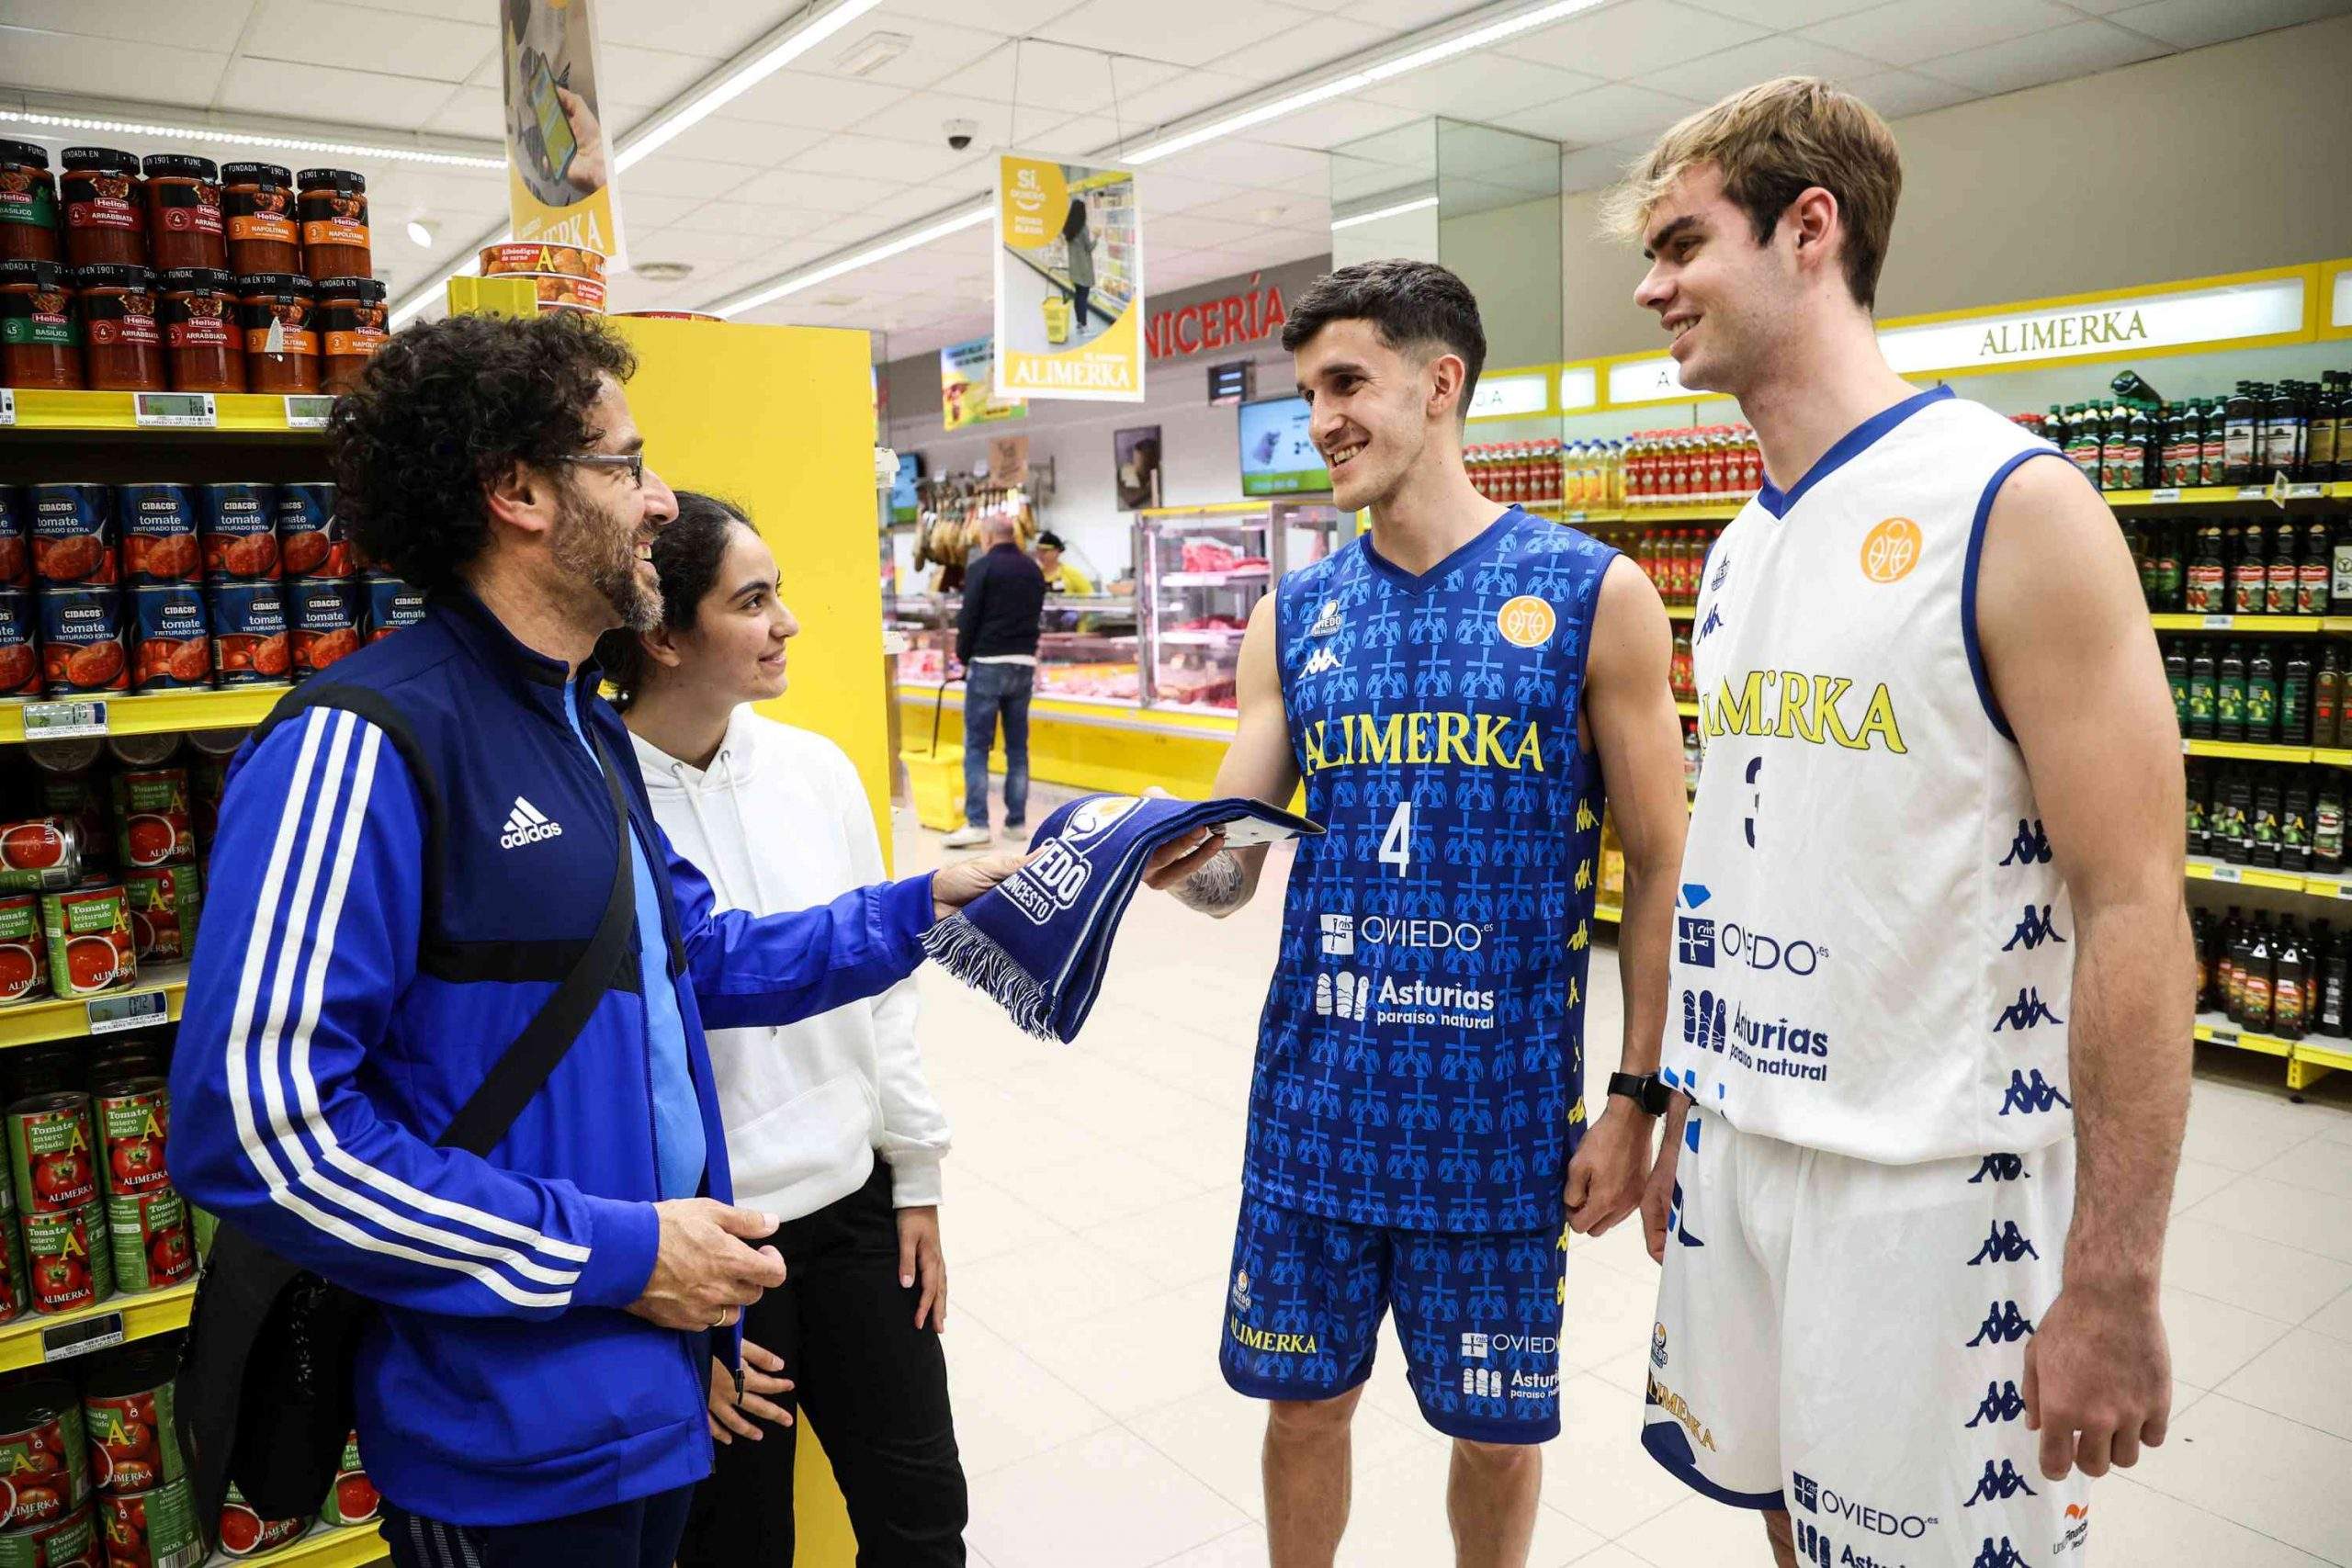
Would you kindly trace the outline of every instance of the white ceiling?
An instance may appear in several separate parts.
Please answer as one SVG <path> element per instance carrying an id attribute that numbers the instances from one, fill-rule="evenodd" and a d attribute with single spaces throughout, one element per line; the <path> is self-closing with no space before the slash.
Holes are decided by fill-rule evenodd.
<path id="1" fill-rule="evenodd" d="M 1484 0 L 1182 0 L 1180 12 L 1154 0 L 891 0 L 620 178 L 631 260 L 687 262 L 694 275 L 672 287 L 617 278 L 615 309 L 696 306 L 846 251 L 904 224 L 967 204 L 985 189 L 993 146 L 1083 156 L 1481 8 Z M 1152 289 L 1170 290 L 1327 250 L 1335 150 L 1442 114 L 1561 141 L 1566 189 L 1603 185 L 1662 128 L 1725 91 L 1790 71 L 1829 74 L 1896 118 L 2350 10 L 2352 0 L 1612 0 L 1562 23 L 1150 164 L 1139 177 Z M 0 0 L 0 107 L 80 107 L 153 119 L 209 114 L 220 125 L 294 119 L 379 143 L 410 133 L 495 156 L 503 121 L 492 0 Z M 874 329 L 896 355 L 987 331 L 990 286 L 989 231 L 982 226 L 790 297 L 748 319 Z M 801 8 L 798 0 L 598 0 L 607 131 L 618 136 Z M 504 210 L 503 175 L 354 161 L 370 176 L 378 266 L 397 297 L 449 263 Z M 875 31 L 907 34 L 913 46 L 863 79 L 836 70 L 836 58 Z M 418 213 L 438 222 L 436 247 L 418 250 L 400 231 Z M 971 150 L 950 152 L 941 127 L 950 118 L 978 122 Z M 1343 159 L 1336 172 L 1345 196 L 1377 183 Z M 222 157 L 267 155 L 193 138 L 184 144 Z M 34 132 L 53 148 L 87 137 Z"/>

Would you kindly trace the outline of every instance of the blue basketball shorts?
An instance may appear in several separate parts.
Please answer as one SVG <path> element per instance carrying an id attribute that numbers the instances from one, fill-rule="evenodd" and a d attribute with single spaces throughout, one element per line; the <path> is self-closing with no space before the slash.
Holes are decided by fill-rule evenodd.
<path id="1" fill-rule="evenodd" d="M 1449 1436 L 1482 1442 L 1538 1444 L 1557 1435 L 1566 1233 L 1455 1234 L 1359 1226 L 1245 1197 L 1241 1206 L 1220 1348 L 1220 1368 L 1228 1385 L 1249 1396 L 1272 1400 L 1325 1400 L 1356 1388 L 1371 1375 L 1381 1322 L 1393 1309 L 1409 1384 L 1428 1424 Z"/>

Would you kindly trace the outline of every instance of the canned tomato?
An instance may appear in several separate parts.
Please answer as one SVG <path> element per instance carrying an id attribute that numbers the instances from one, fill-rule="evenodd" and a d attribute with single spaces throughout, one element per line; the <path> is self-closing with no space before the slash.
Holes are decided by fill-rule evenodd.
<path id="1" fill-rule="evenodd" d="M 109 1196 L 136 1195 L 170 1188 L 166 1157 L 170 1103 L 167 1085 L 161 1077 L 142 1077 L 119 1080 L 95 1089 L 93 1095 L 93 1117 L 105 1162 L 103 1179 Z"/>
<path id="2" fill-rule="evenodd" d="M 44 1377 L 0 1394 L 0 1521 L 11 1533 L 42 1526 L 72 1516 L 91 1493 L 81 1407 L 71 1384 L 62 1379 Z"/>
<path id="3" fill-rule="evenodd" d="M 30 892 L 0 896 L 0 1007 L 47 997 L 50 989 L 44 935 L 40 916 L 38 897 Z"/>
<path id="4" fill-rule="evenodd" d="M 93 1482 L 98 1492 L 140 1493 L 185 1478 L 186 1466 L 176 1438 L 174 1380 L 177 1368 L 177 1351 L 171 1346 L 152 1340 L 118 1349 L 100 1359 L 84 1382 L 82 1406 Z"/>
<path id="5" fill-rule="evenodd" d="M 276 517 L 276 486 L 259 483 L 233 482 L 202 486 L 201 547 L 204 572 L 209 580 L 277 580 L 280 574 Z"/>
<path id="6" fill-rule="evenodd" d="M 134 953 L 141 964 L 185 962 L 192 955 L 201 905 L 201 873 L 195 863 L 129 868 L 122 875 L 132 925 Z M 6 903 L 0 903 L 0 919 L 5 919 Z M 0 991 L 0 1005 L 6 1005 L 5 991 Z M 6 958 L 6 947 L 0 947 L 0 958 Z"/>
<path id="7" fill-rule="evenodd" d="M 0 1532 L 0 1568 L 98 1568 L 103 1559 L 97 1543 L 92 1508 L 85 1505 L 61 1518 L 24 1529 Z"/>
<path id="8" fill-rule="evenodd" d="M 190 784 L 186 768 L 170 767 L 121 772 L 113 776 L 111 788 L 119 861 L 124 869 L 175 863 L 191 863 L 198 858 L 190 815 Z"/>
<path id="9" fill-rule="evenodd" d="M 0 483 L 0 584 L 29 588 L 33 582 L 30 551 L 30 504 L 24 486 Z"/>
<path id="10" fill-rule="evenodd" d="M 119 486 L 116 494 L 124 581 L 132 583 L 164 583 L 196 581 L 201 577 L 197 506 L 191 487 L 178 483 L 148 483 Z"/>
<path id="11" fill-rule="evenodd" d="M 189 1483 L 180 1479 L 142 1493 L 101 1492 L 93 1506 L 105 1545 L 107 1568 L 193 1568 L 207 1556 L 196 1517 Z"/>
<path id="12" fill-rule="evenodd" d="M 287 584 L 288 617 L 291 626 L 292 660 L 298 678 L 313 674 L 358 649 L 359 641 L 359 585 L 346 581 L 301 581 Z"/>
<path id="13" fill-rule="evenodd" d="M 85 588 L 44 587 L 38 592 L 45 692 L 52 697 L 128 690 L 130 673 L 124 641 L 121 591 L 113 587 Z"/>
<path id="14" fill-rule="evenodd" d="M 30 1308 L 19 1221 L 13 1213 L 0 1215 L 0 1323 L 14 1322 Z"/>
<path id="15" fill-rule="evenodd" d="M 42 671 L 37 649 L 36 635 L 39 617 L 39 602 L 35 593 L 24 588 L 0 586 L 0 697 L 32 697 L 40 695 Z"/>
<path id="16" fill-rule="evenodd" d="M 281 562 L 285 576 L 338 580 L 352 577 L 356 567 L 343 523 L 335 512 L 336 486 L 327 482 L 294 482 L 277 486 L 277 517 Z"/>
<path id="17" fill-rule="evenodd" d="M 113 1274 L 118 1291 L 141 1293 L 180 1283 L 193 1277 L 197 1261 L 184 1201 L 168 1185 L 157 1190 L 108 1198 L 106 1201 L 107 1224 L 112 1249 Z"/>
<path id="18" fill-rule="evenodd" d="M 128 987 L 136 981 L 137 964 L 130 928 L 127 898 L 120 885 L 102 884 L 42 894 L 43 927 L 48 946 L 52 987 L 60 998 L 85 997 Z"/>
<path id="19" fill-rule="evenodd" d="M 80 1310 L 114 1294 L 112 1262 L 103 1204 L 95 1201 L 69 1213 L 24 1214 L 22 1224 L 30 1283 L 30 1302 L 37 1314 L 52 1314 Z"/>
<path id="20" fill-rule="evenodd" d="M 32 564 L 39 581 L 49 585 L 103 585 L 117 582 L 117 521 L 111 487 L 102 483 L 62 482 L 32 485 Z"/>
<path id="21" fill-rule="evenodd" d="M 218 1521 L 218 1541 L 220 1555 L 232 1559 L 248 1558 L 277 1548 L 305 1533 L 313 1522 L 309 1517 L 270 1520 L 263 1519 L 232 1482 L 229 1485 Z"/>
<path id="22" fill-rule="evenodd" d="M 241 582 L 217 581 L 208 587 L 212 620 L 214 670 L 217 683 L 223 687 L 272 683 L 287 681 L 291 666 L 283 589 L 275 582 Z"/>
<path id="23" fill-rule="evenodd" d="M 191 1233 L 199 1258 L 208 1257 L 211 1249 L 217 1220 L 210 1212 L 195 1205 L 189 1205 Z"/>
<path id="24" fill-rule="evenodd" d="M 13 1190 L 28 1216 L 77 1211 L 96 1199 L 98 1191 L 90 1104 L 86 1095 L 69 1090 L 31 1096 L 9 1105 L 6 1116 Z"/>
<path id="25" fill-rule="evenodd" d="M 53 891 L 75 886 L 82 874 L 81 836 L 73 823 L 55 816 L 0 825 L 0 889 L 17 891 Z"/>
<path id="26" fill-rule="evenodd" d="M 51 886 L 71 886 L 93 869 L 113 863 L 113 838 L 108 804 L 99 776 L 86 770 L 65 773 L 44 773 L 40 783 L 43 815 L 62 821 L 74 831 L 79 865 L 71 878 L 59 877 Z M 76 741 L 38 743 L 48 745 L 75 745 Z"/>
<path id="27" fill-rule="evenodd" d="M 209 687 L 212 683 L 209 616 L 202 590 L 194 584 L 133 586 L 131 590 L 131 622 L 134 645 L 132 687 L 138 693 Z"/>
<path id="28" fill-rule="evenodd" d="M 322 1507 L 320 1517 L 326 1526 L 340 1528 L 374 1521 L 380 1512 L 380 1498 L 364 1469 L 355 1431 L 347 1438 L 334 1483 Z"/>
<path id="29" fill-rule="evenodd" d="M 199 753 L 189 763 L 192 823 L 200 843 L 212 843 L 216 832 L 220 805 L 224 793 L 228 762 L 226 757 Z"/>
<path id="30" fill-rule="evenodd" d="M 372 571 L 364 574 L 363 583 L 367 600 L 368 640 L 373 642 L 422 621 L 427 609 L 424 594 L 393 575 Z"/>

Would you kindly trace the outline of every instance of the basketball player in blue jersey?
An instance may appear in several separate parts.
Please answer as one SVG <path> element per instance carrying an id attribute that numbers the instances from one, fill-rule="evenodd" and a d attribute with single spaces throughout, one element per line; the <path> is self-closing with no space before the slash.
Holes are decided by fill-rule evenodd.
<path id="1" fill-rule="evenodd" d="M 1524 1564 L 1537 1510 L 1541 1442 L 1557 1433 L 1566 1226 L 1598 1235 L 1634 1211 L 1652 1156 L 1673 884 L 1687 818 L 1678 723 L 1668 685 L 1670 627 L 1656 592 L 1634 564 L 1583 534 L 1484 499 L 1463 468 L 1461 429 L 1486 350 L 1475 298 L 1455 276 L 1433 265 L 1396 260 L 1347 267 L 1320 279 L 1294 307 L 1283 335 L 1340 507 L 1371 509 L 1371 534 L 1287 576 L 1254 609 L 1240 651 L 1238 726 L 1216 791 L 1286 804 L 1301 782 L 1324 836 L 1301 841 L 1288 885 L 1279 959 L 1264 1009 L 1251 1091 L 1241 1213 L 1221 1335 L 1221 1370 L 1233 1388 L 1271 1403 L 1263 1464 L 1274 1568 L 1329 1568 L 1347 1520 L 1351 1418 L 1390 1312 L 1420 1412 L 1453 1442 L 1448 1506 L 1461 1565 Z M 1628 868 L 1621 949 L 1626 1034 L 1604 1111 L 1586 1129 L 1581 1036 L 1604 802 L 1613 810 Z M 1224 916 L 1252 896 L 1265 854 L 1204 838 L 1167 847 L 1150 877 L 1195 908 Z"/>
<path id="2" fill-rule="evenodd" d="M 1705 754 L 1679 895 L 1665 1069 L 1677 1099 L 1645 1205 L 1652 1251 L 1664 1264 L 1643 1442 L 1706 1495 L 1759 1510 L 1781 1564 L 1903 1563 L 1904 1568 L 2076 1568 L 2089 1552 L 2091 1478 L 2164 1439 L 2171 1386 L 2157 1283 L 2188 1093 L 2194 964 L 2183 894 L 2183 777 L 2169 694 L 2129 553 L 2103 501 L 2057 450 L 1985 407 L 1901 380 L 1883 356 L 1871 315 L 1902 181 L 1893 134 L 1865 105 L 1821 82 L 1792 77 L 1740 92 L 1668 131 L 1611 204 L 1652 262 L 1635 299 L 1658 314 L 1684 386 L 1735 395 L 1760 440 L 1768 481 L 1715 543 L 1703 575 L 1693 637 Z"/>

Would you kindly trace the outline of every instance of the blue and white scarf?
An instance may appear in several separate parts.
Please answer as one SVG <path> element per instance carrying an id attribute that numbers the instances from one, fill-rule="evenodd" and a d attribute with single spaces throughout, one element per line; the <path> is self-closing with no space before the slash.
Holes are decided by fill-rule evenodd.
<path id="1" fill-rule="evenodd" d="M 1136 890 L 1152 850 L 1199 829 L 1250 818 L 1293 833 L 1320 834 L 1320 826 L 1261 802 L 1231 797 L 1199 802 L 1103 794 L 1080 797 L 1046 816 L 1031 840 L 1034 859 L 1014 874 L 929 931 L 922 939 L 927 954 L 965 983 L 991 995 L 1021 1028 L 1041 1038 L 1074 1041 L 1094 1002 L 1119 921 Z"/>

